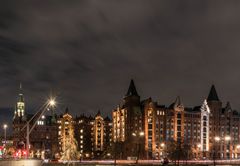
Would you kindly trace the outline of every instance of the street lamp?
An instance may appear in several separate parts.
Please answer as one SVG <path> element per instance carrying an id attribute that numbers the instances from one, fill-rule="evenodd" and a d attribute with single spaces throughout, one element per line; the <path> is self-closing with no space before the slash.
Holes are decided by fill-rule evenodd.
<path id="1" fill-rule="evenodd" d="M 161 149 L 160 148 L 161 152 L 158 157 L 159 157 L 160 160 L 160 157 L 166 157 L 164 155 L 164 151 L 165 143 L 161 143 L 160 145 Z"/>
<path id="2" fill-rule="evenodd" d="M 199 144 L 196 146 L 200 149 L 201 148 L 201 144 Z"/>
<path id="3" fill-rule="evenodd" d="M 213 162 L 214 166 L 216 165 L 216 160 L 215 162 L 216 158 L 216 147 L 215 142 L 219 142 L 220 141 L 220 137 L 219 136 L 215 136 L 214 138 L 214 142 L 215 141 L 213 146 L 215 147 L 213 147 L 214 151 L 213 156 L 214 164 Z"/>
<path id="4" fill-rule="evenodd" d="M 30 141 L 29 136 L 31 132 L 32 132 L 40 118 L 42 118 L 42 117 L 47 110 L 48 106 L 54 107 L 56 104 L 55 98 L 51 98 L 41 107 L 40 108 L 35 115 L 33 115 L 31 119 L 26 122 L 25 126 L 23 126 L 21 130 L 24 130 L 26 127 L 26 154 L 27 158 L 29 157 Z M 30 123 L 32 123 L 31 127 L 30 124 Z"/>
<path id="5" fill-rule="evenodd" d="M 8 126 L 6 125 L 8 124 L 4 124 L 3 126 L 4 132 L 4 155 L 6 152 L 6 131 Z"/>
<path id="6" fill-rule="evenodd" d="M 225 138 L 225 141 L 230 141 L 231 139 L 231 137 L 229 136 L 225 136 L 224 140 Z"/>
<path id="7" fill-rule="evenodd" d="M 138 164 L 139 157 L 140 153 L 140 140 L 139 139 L 144 136 L 144 132 L 142 131 L 137 134 L 138 133 L 132 133 L 132 137 L 133 136 L 138 138 L 138 151 L 137 155 L 136 164 Z"/>
<path id="8" fill-rule="evenodd" d="M 53 107 L 56 106 L 56 102 L 54 98 L 50 98 L 48 102 L 49 106 Z"/>
<path id="9" fill-rule="evenodd" d="M 217 142 L 221 141 L 220 140 L 220 137 L 216 136 L 215 138 L 214 136 L 214 140 Z"/>
<path id="10" fill-rule="evenodd" d="M 4 132 L 4 140 L 5 138 L 4 144 L 6 147 L 6 130 L 8 126 L 6 125 L 8 124 L 4 124 L 3 126 Z"/>
<path id="11" fill-rule="evenodd" d="M 226 136 L 223 138 L 222 139 L 223 140 L 227 142 L 231 140 L 231 137 L 229 136 Z M 221 141 L 221 138 L 219 136 L 215 136 L 217 137 L 214 137 L 215 142 L 220 142 Z M 216 155 L 215 157 L 216 153 L 215 144 L 214 146 L 214 157 L 213 155 L 214 159 L 214 166 L 216 165 L 215 160 Z"/>
<path id="12" fill-rule="evenodd" d="M 202 145 L 200 144 L 201 143 L 197 144 L 197 156 L 199 160 L 201 157 L 201 149 Z"/>
<path id="13" fill-rule="evenodd" d="M 163 148 L 165 147 L 165 144 L 163 143 L 162 142 L 160 146 Z"/>

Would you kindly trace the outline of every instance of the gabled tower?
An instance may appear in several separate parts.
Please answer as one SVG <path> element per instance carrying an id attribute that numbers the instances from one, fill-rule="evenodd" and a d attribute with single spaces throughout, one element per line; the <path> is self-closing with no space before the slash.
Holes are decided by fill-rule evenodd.
<path id="1" fill-rule="evenodd" d="M 113 120 L 113 139 L 115 143 L 119 144 L 123 144 L 121 149 L 122 151 L 120 154 L 121 158 L 127 158 L 127 156 L 131 156 L 135 155 L 136 156 L 138 150 L 136 149 L 136 145 L 140 143 L 138 137 L 135 136 L 142 132 L 143 132 L 143 126 L 142 113 L 140 101 L 140 97 L 138 94 L 133 80 L 131 80 L 128 90 L 124 98 L 123 99 L 123 104 L 122 106 L 118 106 L 117 109 L 113 110 L 112 118 Z"/>
<path id="2" fill-rule="evenodd" d="M 212 85 L 207 99 L 207 104 L 210 110 L 210 119 L 209 123 L 210 125 L 209 130 L 211 131 L 209 135 L 209 137 L 210 143 L 209 141 L 210 148 L 213 148 L 214 140 L 214 139 L 216 136 L 220 136 L 220 118 L 222 110 L 222 103 L 219 98 L 217 94 L 217 92 L 214 85 Z"/>
<path id="3" fill-rule="evenodd" d="M 132 78 L 127 92 L 124 98 L 124 106 L 127 107 L 131 107 L 135 105 L 139 105 L 140 103 L 140 97 L 137 92 L 133 79 Z"/>
<path id="4" fill-rule="evenodd" d="M 124 103 L 123 107 L 127 112 L 127 122 L 126 135 L 128 138 L 132 137 L 132 133 L 135 132 L 139 132 L 139 129 L 143 130 L 142 129 L 142 124 L 139 124 L 139 120 L 142 121 L 142 114 L 140 104 L 140 97 L 138 94 L 133 80 L 131 80 L 127 93 L 124 98 Z"/>

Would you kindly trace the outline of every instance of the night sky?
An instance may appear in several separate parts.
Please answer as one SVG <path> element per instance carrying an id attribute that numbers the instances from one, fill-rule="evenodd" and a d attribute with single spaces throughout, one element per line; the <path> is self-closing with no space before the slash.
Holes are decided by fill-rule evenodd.
<path id="1" fill-rule="evenodd" d="M 69 107 L 69 111 L 75 116 L 83 113 L 94 116 L 99 108 L 106 115 L 111 115 L 111 111 L 119 104 L 126 93 L 131 79 L 134 79 L 139 94 L 142 100 L 150 96 L 161 104 L 170 105 L 179 94 L 185 106 L 189 107 L 202 104 L 203 100 L 207 97 L 211 85 L 215 84 L 219 97 L 223 102 L 230 101 L 233 108 L 240 110 L 240 31 L 240 1 L 234 1 L 153 1 L 127 1 L 123 0 L 117 1 L 94 0 L 68 1 L 34 1 L 30 3 L 19 1 L 0 1 L 0 117 L 12 115 L 18 92 L 19 83 L 22 82 L 28 112 L 32 112 L 45 102 L 50 93 L 56 94 L 58 102 L 58 113 L 63 112 L 65 107 Z"/>

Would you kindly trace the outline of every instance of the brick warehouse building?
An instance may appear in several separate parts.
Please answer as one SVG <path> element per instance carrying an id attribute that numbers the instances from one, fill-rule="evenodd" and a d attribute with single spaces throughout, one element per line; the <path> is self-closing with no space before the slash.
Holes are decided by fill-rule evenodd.
<path id="1" fill-rule="evenodd" d="M 231 108 L 229 101 L 224 108 L 220 99 L 219 100 L 214 84 L 211 88 L 207 99 L 203 101 L 202 105 L 191 108 L 184 107 L 184 106 L 179 97 L 169 106 L 160 105 L 152 100 L 151 98 L 141 101 L 133 81 L 132 79 L 128 91 L 123 100 L 123 104 L 112 111 L 113 135 L 113 143 L 122 145 L 118 158 L 124 158 L 138 156 L 147 159 L 155 158 L 155 159 L 163 157 L 169 143 L 174 141 L 178 143 L 190 146 L 192 154 L 194 158 L 210 158 L 214 157 L 221 159 L 231 159 L 240 157 L 240 135 L 239 131 L 240 123 L 240 118 L 239 113 Z M 139 132 L 144 132 L 144 135 L 140 136 Z"/>
<path id="2" fill-rule="evenodd" d="M 238 112 L 232 109 L 228 101 L 224 107 L 218 96 L 214 86 L 211 87 L 208 97 L 203 101 L 201 105 L 191 108 L 185 107 L 179 96 L 170 106 L 160 105 L 151 98 L 141 100 L 136 88 L 133 80 L 131 80 L 130 85 L 121 105 L 118 105 L 112 112 L 112 119 L 106 117 L 104 119 L 99 111 L 94 117 L 82 115 L 73 118 L 67 110 L 64 114 L 58 117 L 54 116 L 44 116 L 38 122 L 36 127 L 30 137 L 32 156 L 52 158 L 55 154 L 60 154 L 63 149 L 64 141 L 60 139 L 65 130 L 63 130 L 66 119 L 70 119 L 72 128 L 77 144 L 77 150 L 79 151 L 81 158 L 87 159 L 114 158 L 124 159 L 131 158 L 158 159 L 167 155 L 167 149 L 172 142 L 182 145 L 188 145 L 191 149 L 192 157 L 197 158 L 213 158 L 213 156 L 219 159 L 229 159 L 240 158 L 240 117 Z M 25 113 L 25 100 L 21 89 L 17 102 L 13 122 L 13 140 L 16 147 L 23 148 L 25 141 L 25 135 L 20 130 L 31 116 Z"/>

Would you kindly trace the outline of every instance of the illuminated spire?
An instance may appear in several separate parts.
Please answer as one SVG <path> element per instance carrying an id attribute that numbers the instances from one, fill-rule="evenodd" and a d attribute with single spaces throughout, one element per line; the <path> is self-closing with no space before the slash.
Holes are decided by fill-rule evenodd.
<path id="1" fill-rule="evenodd" d="M 22 89 L 22 83 L 20 81 L 20 85 L 19 88 L 21 92 Z"/>
<path id="2" fill-rule="evenodd" d="M 24 118 L 21 120 L 24 120 L 25 114 L 25 107 L 24 98 L 22 90 L 22 84 L 20 83 L 19 87 L 19 91 L 17 103 L 16 105 L 14 118 L 18 117 L 20 118 Z"/>
<path id="3" fill-rule="evenodd" d="M 19 95 L 18 102 L 24 102 L 24 98 L 23 94 L 22 90 L 23 92 L 22 87 L 22 83 L 20 81 L 19 90 Z"/>

